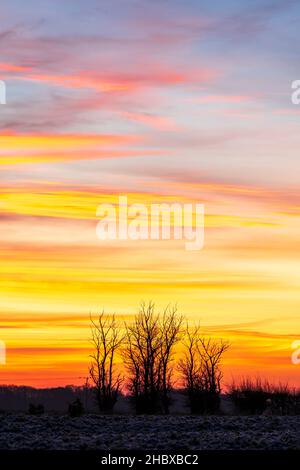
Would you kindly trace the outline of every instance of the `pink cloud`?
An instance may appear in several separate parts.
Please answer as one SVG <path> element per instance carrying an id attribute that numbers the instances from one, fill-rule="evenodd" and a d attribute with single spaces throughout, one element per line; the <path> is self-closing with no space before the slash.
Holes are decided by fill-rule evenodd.
<path id="1" fill-rule="evenodd" d="M 242 103 L 253 100 L 253 97 L 246 95 L 205 95 L 207 96 L 202 96 L 194 98 L 190 100 L 197 103 L 210 103 L 214 104 L 214 103 L 218 104 L 218 103 L 222 104 L 233 103 Z"/>
<path id="2" fill-rule="evenodd" d="M 175 121 L 172 118 L 163 116 L 155 115 L 147 113 L 124 112 L 121 114 L 130 120 L 143 124 L 144 124 L 152 128 L 162 131 L 174 131 L 179 130 L 179 128 Z"/>

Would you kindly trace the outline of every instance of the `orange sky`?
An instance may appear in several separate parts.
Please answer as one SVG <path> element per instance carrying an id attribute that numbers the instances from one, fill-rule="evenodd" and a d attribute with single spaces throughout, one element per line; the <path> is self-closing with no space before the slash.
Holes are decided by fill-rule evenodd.
<path id="1" fill-rule="evenodd" d="M 153 300 L 161 310 L 169 303 L 177 303 L 179 311 L 191 321 L 200 322 L 204 333 L 230 340 L 231 346 L 224 360 L 225 383 L 242 376 L 259 376 L 300 386 L 300 367 L 291 363 L 292 341 L 300 339 L 299 316 L 300 299 L 299 242 L 299 187 L 300 109 L 290 102 L 290 83 L 296 78 L 294 54 L 299 46 L 296 2 L 264 8 L 247 0 L 214 8 L 214 2 L 173 2 L 171 12 L 168 2 L 149 2 L 137 9 L 125 0 L 115 9 L 109 1 L 103 10 L 93 8 L 93 2 L 59 2 L 59 21 L 51 8 L 33 0 L 20 9 L 12 0 L 2 10 L 5 25 L 0 32 L 2 49 L 0 75 L 6 86 L 6 105 L 0 105 L 0 338 L 7 345 L 7 363 L 0 366 L 0 382 L 41 386 L 82 383 L 87 374 L 89 358 L 89 314 L 104 310 L 129 319 L 136 313 L 140 302 Z M 99 241 L 96 236 L 96 210 L 100 203 L 118 204 L 118 195 L 127 195 L 129 203 L 184 202 L 205 204 L 205 245 L 201 251 L 185 251 L 183 241 Z"/>
<path id="2" fill-rule="evenodd" d="M 81 382 L 87 371 L 89 348 L 89 312 L 96 313 L 104 308 L 108 314 L 115 312 L 122 317 L 134 314 L 141 300 L 154 299 L 159 309 L 169 302 L 177 302 L 180 311 L 191 320 L 200 321 L 205 334 L 228 339 L 232 346 L 225 359 L 225 381 L 230 381 L 232 376 L 253 374 L 297 384 L 299 373 L 296 366 L 291 364 L 291 342 L 296 339 L 299 303 L 299 272 L 295 255 L 299 233 L 298 219 L 294 214 L 294 202 L 285 194 L 277 194 L 281 204 L 272 202 L 275 196 L 257 188 L 211 184 L 177 184 L 175 190 L 179 195 L 171 198 L 157 193 L 128 193 L 128 202 L 205 201 L 205 248 L 198 252 L 185 251 L 183 241 L 98 241 L 95 234 L 97 220 L 94 209 L 103 201 L 117 204 L 117 195 L 87 190 L 76 191 L 45 184 L 43 189 L 19 185 L 1 191 L 1 337 L 7 344 L 7 365 L 1 367 L 1 383 L 33 384 L 41 386 Z"/>

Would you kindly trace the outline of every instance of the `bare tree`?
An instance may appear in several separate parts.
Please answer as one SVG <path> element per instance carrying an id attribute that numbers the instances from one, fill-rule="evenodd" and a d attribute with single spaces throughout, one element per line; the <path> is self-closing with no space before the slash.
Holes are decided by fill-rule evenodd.
<path id="1" fill-rule="evenodd" d="M 132 324 L 126 326 L 127 336 L 127 345 L 124 352 L 124 357 L 129 376 L 129 388 L 135 401 L 136 408 L 138 412 L 151 412 L 156 409 L 158 397 L 157 395 L 158 379 L 158 359 L 160 350 L 161 336 L 160 338 L 159 318 L 154 311 L 154 304 L 150 301 L 149 304 L 142 303 L 139 312 L 136 316 Z"/>
<path id="2" fill-rule="evenodd" d="M 202 372 L 206 390 L 213 394 L 217 394 L 221 393 L 221 381 L 223 377 L 221 366 L 221 361 L 223 355 L 229 347 L 228 343 L 222 340 L 218 341 L 213 340 L 210 338 L 206 339 L 201 337 L 200 344 L 199 353 L 201 357 L 202 361 Z"/>
<path id="3" fill-rule="evenodd" d="M 154 303 L 150 302 L 148 304 L 142 303 L 139 312 L 136 316 L 132 324 L 126 326 L 127 338 L 126 346 L 124 352 L 124 359 L 129 375 L 129 389 L 135 401 L 137 412 L 154 413 L 161 404 L 166 414 L 169 410 L 169 393 L 171 386 L 172 369 L 171 365 L 174 347 L 179 337 L 180 326 L 182 322 L 182 318 L 177 315 L 176 308 L 167 307 L 162 317 L 155 313 L 155 308 Z"/>
<path id="4" fill-rule="evenodd" d="M 208 339 L 201 337 L 199 324 L 192 330 L 187 324 L 185 338 L 185 352 L 184 357 L 179 363 L 179 369 L 183 378 L 186 391 L 187 391 L 192 412 L 201 413 L 210 412 L 214 412 L 218 409 L 220 399 L 222 375 L 221 366 L 222 357 L 230 345 L 222 340 L 219 341 L 208 338 Z"/>
<path id="5" fill-rule="evenodd" d="M 179 362 L 178 367 L 183 379 L 185 389 L 190 393 L 197 389 L 201 388 L 201 384 L 198 382 L 201 378 L 201 373 L 202 365 L 201 356 L 198 355 L 200 338 L 200 325 L 196 326 L 192 331 L 187 323 L 186 328 L 184 342 L 184 347 L 185 349 L 184 356 Z"/>
<path id="6" fill-rule="evenodd" d="M 183 317 L 177 314 L 177 306 L 172 307 L 168 305 L 163 314 L 160 326 L 161 341 L 159 359 L 159 388 L 161 392 L 161 396 L 162 404 L 165 414 L 169 414 L 169 405 L 170 399 L 169 394 L 172 387 L 172 377 L 173 369 L 172 364 L 174 352 L 174 348 L 176 344 L 180 339 L 181 327 L 183 321 Z"/>
<path id="7" fill-rule="evenodd" d="M 94 350 L 93 354 L 90 355 L 91 359 L 91 363 L 89 369 L 89 374 L 95 387 L 97 403 L 101 411 L 112 412 L 113 408 L 116 403 L 121 384 L 123 380 L 121 374 L 117 374 L 115 370 L 115 364 L 116 354 L 122 345 L 124 338 L 121 333 L 118 325 L 115 316 L 106 316 L 103 311 L 98 317 L 96 322 L 91 316 L 91 326 L 92 336 L 91 340 Z"/>

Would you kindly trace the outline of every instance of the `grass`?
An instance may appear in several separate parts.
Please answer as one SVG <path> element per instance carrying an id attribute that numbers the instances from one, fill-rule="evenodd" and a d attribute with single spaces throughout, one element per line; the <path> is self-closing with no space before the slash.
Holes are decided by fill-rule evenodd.
<path id="1" fill-rule="evenodd" d="M 276 385 L 272 384 L 266 380 L 258 378 L 254 380 L 249 378 L 243 378 L 238 385 L 233 381 L 228 393 L 236 407 L 238 412 L 242 414 L 249 414 L 253 415 L 260 414 L 296 415 L 300 414 L 300 395 L 299 391 L 292 389 L 286 384 L 280 383 Z"/>

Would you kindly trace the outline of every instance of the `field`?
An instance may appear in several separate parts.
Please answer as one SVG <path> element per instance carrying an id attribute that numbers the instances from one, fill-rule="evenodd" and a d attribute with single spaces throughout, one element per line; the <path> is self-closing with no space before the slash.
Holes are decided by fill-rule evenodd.
<path id="1" fill-rule="evenodd" d="M 118 449 L 163 450 L 216 450 L 220 449 L 229 450 L 289 450 L 300 449 L 300 416 L 294 416 L 206 416 L 110 416 L 88 415 L 78 418 L 56 415 L 31 416 L 24 414 L 1 414 L 0 419 L 0 450 L 7 450 L 47 450 L 114 450 Z"/>

